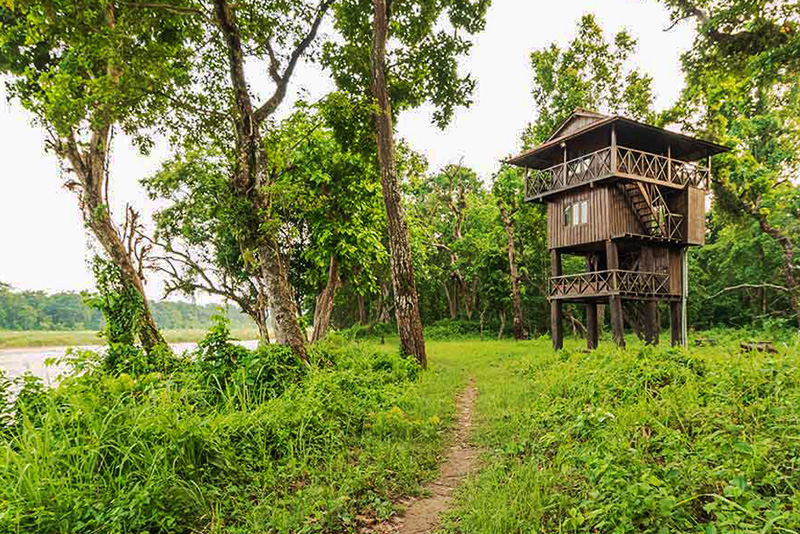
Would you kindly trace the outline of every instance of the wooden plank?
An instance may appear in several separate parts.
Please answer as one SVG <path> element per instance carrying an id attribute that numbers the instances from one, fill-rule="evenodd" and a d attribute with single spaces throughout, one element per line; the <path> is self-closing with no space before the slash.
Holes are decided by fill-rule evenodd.
<path id="1" fill-rule="evenodd" d="M 687 243 L 695 245 L 703 245 L 705 241 L 705 192 L 701 189 L 694 187 L 687 187 L 687 224 Z"/>

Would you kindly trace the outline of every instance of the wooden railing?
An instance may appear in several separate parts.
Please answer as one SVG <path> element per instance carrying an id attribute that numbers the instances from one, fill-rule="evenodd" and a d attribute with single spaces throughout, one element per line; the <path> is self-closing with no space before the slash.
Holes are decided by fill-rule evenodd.
<path id="1" fill-rule="evenodd" d="M 578 158 L 541 170 L 530 170 L 525 179 L 525 199 L 531 199 L 543 194 L 564 189 L 587 182 L 619 174 L 643 178 L 668 185 L 682 187 L 690 185 L 707 189 L 709 184 L 710 172 L 708 168 L 663 156 L 621 146 L 616 146 L 616 158 L 610 146 Z"/>
<path id="2" fill-rule="evenodd" d="M 665 296 L 670 294 L 669 274 L 660 272 L 649 272 L 618 270 L 606 270 L 580 273 L 573 275 L 558 276 L 550 278 L 550 287 L 549 294 L 551 298 L 573 298 L 618 295 L 637 297 L 644 297 Z"/>
<path id="3" fill-rule="evenodd" d="M 566 188 L 601 177 L 610 175 L 612 170 L 612 149 L 608 147 L 581 157 L 554 166 L 544 170 L 533 170 L 526 176 L 525 185 L 525 197 L 529 198 L 547 192 Z"/>
<path id="4" fill-rule="evenodd" d="M 626 174 L 637 177 L 641 177 L 680 186 L 691 185 L 696 187 L 707 188 L 710 175 L 709 169 L 696 164 L 684 162 L 663 156 L 624 147 L 617 146 L 617 157 L 615 173 Z"/>

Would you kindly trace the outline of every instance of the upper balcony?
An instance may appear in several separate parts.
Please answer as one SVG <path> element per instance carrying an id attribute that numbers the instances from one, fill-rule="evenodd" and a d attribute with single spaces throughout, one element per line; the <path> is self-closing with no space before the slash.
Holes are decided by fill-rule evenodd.
<path id="1" fill-rule="evenodd" d="M 555 193 L 581 185 L 596 182 L 614 177 L 634 179 L 664 186 L 681 189 L 689 185 L 708 190 L 710 178 L 710 169 L 705 166 L 622 146 L 617 145 L 603 148 L 580 157 L 563 162 L 542 170 L 536 169 L 526 169 L 525 186 L 525 201 L 536 201 Z"/>

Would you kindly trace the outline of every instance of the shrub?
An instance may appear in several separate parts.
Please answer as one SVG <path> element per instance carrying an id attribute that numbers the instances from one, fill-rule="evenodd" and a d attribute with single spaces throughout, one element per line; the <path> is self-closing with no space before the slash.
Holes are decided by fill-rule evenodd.
<path id="1" fill-rule="evenodd" d="M 164 372 L 137 373 L 112 372 L 99 355 L 84 350 L 68 357 L 76 370 L 52 390 L 31 383 L 18 398 L 16 422 L 0 435 L 0 532 L 36 532 L 44 534 L 70 532 L 159 533 L 284 531 L 326 532 L 352 529 L 357 513 L 384 511 L 394 489 L 408 486 L 434 466 L 441 438 L 439 419 L 420 418 L 406 410 L 413 397 L 419 368 L 413 360 L 373 351 L 335 335 L 310 348 L 310 364 L 301 363 L 285 347 L 269 346 L 251 350 L 232 344 L 226 324 L 220 320 L 200 345 L 192 362 Z"/>

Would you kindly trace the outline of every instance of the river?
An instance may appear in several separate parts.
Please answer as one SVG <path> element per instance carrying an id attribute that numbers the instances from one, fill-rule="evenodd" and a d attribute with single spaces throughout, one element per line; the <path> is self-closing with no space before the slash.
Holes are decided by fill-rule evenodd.
<path id="1" fill-rule="evenodd" d="M 45 362 L 49 359 L 62 357 L 69 347 L 34 347 L 32 348 L 20 348 L 0 349 L 0 369 L 10 378 L 18 376 L 27 371 L 41 378 L 45 384 L 52 385 L 56 383 L 58 375 L 65 371 L 64 367 L 54 366 L 47 366 Z M 194 342 L 169 344 L 174 351 L 179 353 L 193 349 L 198 345 Z M 248 340 L 244 341 L 234 341 L 234 343 L 253 349 L 257 346 L 259 340 Z M 105 345 L 95 345 L 91 346 L 82 346 L 73 348 L 101 351 L 105 349 Z"/>

